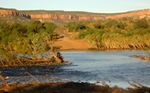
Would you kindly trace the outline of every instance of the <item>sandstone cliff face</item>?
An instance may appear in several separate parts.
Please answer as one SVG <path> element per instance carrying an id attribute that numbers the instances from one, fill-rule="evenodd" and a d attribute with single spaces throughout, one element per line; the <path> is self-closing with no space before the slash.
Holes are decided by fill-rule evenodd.
<path id="1" fill-rule="evenodd" d="M 128 17 L 137 18 L 146 18 L 144 17 L 150 18 L 150 9 L 145 9 L 147 10 L 143 10 L 128 12 L 116 14 L 112 14 L 114 15 L 109 14 L 105 15 L 106 14 L 102 15 L 102 14 L 93 15 L 93 13 L 87 14 L 80 14 L 82 15 L 78 14 L 74 14 L 76 13 L 73 14 L 69 13 L 71 14 L 67 13 L 63 12 L 64 13 L 48 13 L 50 12 L 46 13 L 32 13 L 28 14 L 31 16 L 31 19 L 42 20 L 62 20 L 64 21 L 69 20 L 84 21 L 96 20 L 111 19 L 115 19 Z"/>
<path id="2" fill-rule="evenodd" d="M 9 15 L 14 16 L 18 15 L 18 14 L 17 10 L 13 9 L 0 9 L 0 15 L 3 16 L 8 16 Z"/>
<path id="3" fill-rule="evenodd" d="M 71 20 L 76 19 L 76 16 L 74 16 L 66 14 L 67 15 L 59 14 L 53 14 L 47 13 L 49 14 L 44 13 L 46 14 L 30 14 L 31 18 L 34 19 L 48 20 Z"/>
<path id="4" fill-rule="evenodd" d="M 0 8 L 0 16 L 4 16 L 2 17 L 9 16 L 19 16 L 23 17 L 30 18 L 30 15 L 26 14 L 19 13 L 17 10 L 13 9 L 6 9 Z"/>
<path id="5" fill-rule="evenodd" d="M 57 14 L 53 13 L 55 14 L 51 13 L 45 14 L 47 13 L 43 14 L 30 14 L 31 18 L 32 19 L 45 20 L 65 20 L 63 21 L 68 20 L 72 20 L 85 21 L 93 20 L 97 20 L 104 19 L 100 16 L 82 16 L 67 14 Z"/>
<path id="6" fill-rule="evenodd" d="M 80 13 L 68 12 L 70 13 L 66 12 L 53 12 L 49 11 L 47 12 L 43 12 L 39 11 L 41 12 L 36 11 L 35 13 L 35 11 L 29 12 L 31 13 L 24 11 L 24 12 L 16 10 L 17 9 L 10 9 L 0 8 L 0 16 L 19 16 L 33 19 L 38 20 L 58 20 L 67 21 L 71 20 L 80 21 L 86 21 L 95 20 L 110 19 L 115 19 L 127 17 L 139 18 L 143 18 L 146 17 L 150 18 L 150 9 L 144 10 L 135 11 L 123 13 L 117 14 L 112 14 L 114 15 L 109 14 L 105 15 L 106 14 L 101 15 L 103 14 L 85 13 Z"/>

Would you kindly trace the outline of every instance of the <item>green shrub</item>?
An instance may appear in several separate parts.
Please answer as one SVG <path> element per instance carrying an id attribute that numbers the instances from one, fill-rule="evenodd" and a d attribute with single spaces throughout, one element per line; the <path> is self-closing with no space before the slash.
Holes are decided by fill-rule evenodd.
<path id="1" fill-rule="evenodd" d="M 139 19 L 141 20 L 137 20 L 134 24 L 136 29 L 144 28 L 143 29 L 150 27 L 149 26 L 149 25 L 146 19 Z"/>
<path id="2" fill-rule="evenodd" d="M 7 56 L 8 58 L 8 60 L 12 60 L 11 58 L 15 59 L 13 58 L 15 57 L 13 55 L 17 53 L 18 54 L 23 54 L 32 55 L 41 54 L 45 52 L 50 51 L 53 45 L 52 44 L 54 43 L 49 43 L 56 39 L 54 36 L 56 37 L 56 33 L 54 33 L 54 29 L 57 27 L 52 23 L 47 22 L 43 23 L 42 23 L 38 21 L 30 21 L 28 22 L 24 22 L 16 23 L 18 22 L 11 23 L 7 22 L 3 22 L 3 25 L 0 21 L 0 50 L 3 51 L 0 55 Z M 13 57 L 9 57 L 12 56 L 13 56 Z"/>
<path id="3" fill-rule="evenodd" d="M 120 19 L 106 20 L 86 22 L 82 23 L 82 25 L 80 25 L 79 26 L 79 22 L 74 22 L 75 26 L 76 27 L 71 30 L 78 31 L 79 33 L 79 38 L 81 39 L 85 39 L 91 43 L 93 45 L 98 48 L 104 48 L 127 49 L 143 49 L 149 47 L 150 47 L 150 43 L 149 41 L 150 39 L 148 37 L 150 33 L 149 24 L 150 24 L 150 20 L 148 19 L 137 19 L 127 18 L 125 19 Z M 83 29 L 80 29 L 80 26 L 84 25 L 83 26 L 87 27 Z"/>

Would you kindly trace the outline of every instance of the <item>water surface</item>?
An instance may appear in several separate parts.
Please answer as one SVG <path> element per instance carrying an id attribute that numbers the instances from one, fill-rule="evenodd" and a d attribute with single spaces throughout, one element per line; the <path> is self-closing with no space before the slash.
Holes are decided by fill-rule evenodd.
<path id="1" fill-rule="evenodd" d="M 124 51 L 80 51 L 74 52 L 76 51 L 61 52 L 65 59 L 66 60 L 70 61 L 68 64 L 59 66 L 50 67 L 48 66 L 44 67 L 24 68 L 13 68 L 1 69 L 1 74 L 9 75 L 10 78 L 7 80 L 10 82 L 15 81 L 22 82 L 26 82 L 26 81 L 30 82 L 33 80 L 30 76 L 25 73 L 28 72 L 32 74 L 38 79 L 41 81 L 46 82 L 50 81 L 59 82 L 69 81 L 84 82 L 90 82 L 94 83 L 99 81 L 104 82 L 105 82 L 110 85 L 117 85 L 121 87 L 127 87 L 129 86 L 128 82 L 134 81 L 142 84 L 150 86 L 150 62 L 146 62 L 139 59 L 133 58 L 129 56 L 136 55 L 148 55 L 148 53 L 144 51 L 131 50 L 128 50 Z"/>

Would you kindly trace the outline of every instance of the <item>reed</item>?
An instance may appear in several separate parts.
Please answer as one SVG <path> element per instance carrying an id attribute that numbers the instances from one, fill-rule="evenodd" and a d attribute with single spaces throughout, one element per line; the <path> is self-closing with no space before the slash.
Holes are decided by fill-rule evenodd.
<path id="1" fill-rule="evenodd" d="M 67 25 L 69 30 L 75 31 L 79 33 L 79 37 L 80 39 L 84 39 L 91 43 L 94 46 L 98 48 L 96 49 L 143 49 L 150 48 L 150 38 L 149 40 L 150 32 L 150 19 L 139 19 L 125 18 L 127 19 L 122 19 L 106 20 L 87 22 L 78 22 L 70 23 L 70 25 Z"/>

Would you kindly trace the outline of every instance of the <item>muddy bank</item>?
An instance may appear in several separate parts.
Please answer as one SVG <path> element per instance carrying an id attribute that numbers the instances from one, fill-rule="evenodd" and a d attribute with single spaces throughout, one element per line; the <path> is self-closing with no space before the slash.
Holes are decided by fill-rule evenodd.
<path id="1" fill-rule="evenodd" d="M 150 88 L 148 87 L 147 87 L 140 85 L 131 85 L 134 87 L 126 89 L 125 89 L 117 87 L 110 87 L 107 85 L 98 85 L 87 83 L 77 83 L 73 82 L 63 83 L 41 83 L 35 82 L 37 83 L 25 84 L 16 83 L 10 84 L 4 84 L 0 86 L 0 93 L 150 93 Z"/>

